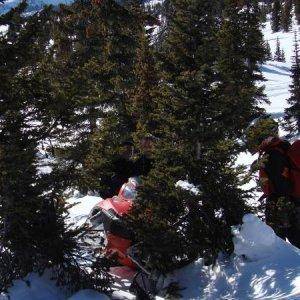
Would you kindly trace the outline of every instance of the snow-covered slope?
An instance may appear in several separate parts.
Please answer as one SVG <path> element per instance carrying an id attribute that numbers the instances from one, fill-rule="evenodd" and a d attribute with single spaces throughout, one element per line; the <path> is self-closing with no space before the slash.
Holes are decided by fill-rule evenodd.
<path id="1" fill-rule="evenodd" d="M 50 5 L 50 4 L 55 6 L 61 3 L 70 3 L 74 1 L 72 0 L 28 0 L 28 6 L 27 10 L 28 12 L 32 12 L 40 10 L 45 5 Z M 0 4 L 0 14 L 6 13 L 7 12 L 12 8 L 18 5 L 21 1 L 19 0 L 8 0 L 3 3 L 5 4 Z"/>
<path id="2" fill-rule="evenodd" d="M 275 114 L 282 113 L 287 106 L 286 100 L 289 96 L 289 86 L 291 82 L 290 73 L 290 69 L 292 62 L 294 38 L 294 32 L 298 32 L 298 27 L 295 20 L 293 20 L 293 31 L 286 33 L 280 32 L 276 33 L 272 33 L 271 27 L 268 21 L 263 31 L 265 40 L 269 42 L 271 49 L 273 55 L 276 48 L 276 41 L 278 37 L 281 47 L 285 51 L 286 63 L 277 62 L 273 61 L 269 61 L 265 64 L 262 67 L 263 74 L 266 80 L 267 80 L 265 84 L 266 88 L 265 91 L 268 98 L 271 102 L 271 104 L 262 106 L 269 112 Z"/>
<path id="3" fill-rule="evenodd" d="M 235 251 L 230 258 L 220 257 L 215 266 L 204 267 L 201 258 L 190 265 L 171 274 L 165 279 L 165 286 L 171 282 L 178 282 L 182 289 L 181 294 L 183 299 L 203 299 L 207 300 L 226 299 L 246 300 L 251 299 L 289 299 L 293 300 L 300 299 L 300 250 L 277 237 L 272 229 L 255 216 L 250 214 L 244 217 L 242 226 L 233 228 Z M 89 290 L 83 290 L 71 296 L 55 286 L 54 282 L 50 280 L 50 274 L 46 273 L 41 278 L 36 274 L 30 274 L 24 279 L 31 283 L 28 285 L 23 281 L 18 280 L 9 291 L 10 300 L 103 300 L 110 299 L 105 295 Z M 116 268 L 114 272 L 118 282 L 113 286 L 116 290 L 113 294 L 113 299 L 135 300 L 135 296 L 128 292 L 129 282 L 133 274 L 128 269 Z M 95 198 L 84 197 L 82 204 L 87 200 L 90 206 Z M 0 295 L 0 300 L 8 300 L 6 295 Z M 157 300 L 162 298 L 157 296 Z"/>
<path id="4" fill-rule="evenodd" d="M 170 279 L 175 281 L 179 281 L 182 287 L 187 287 L 182 292 L 182 299 L 203 299 L 207 300 L 224 299 L 234 299 L 238 300 L 255 299 L 300 299 L 300 250 L 285 242 L 275 235 L 272 229 L 261 221 L 255 215 L 245 215 L 242 226 L 234 230 L 234 234 L 235 254 L 229 259 L 220 257 L 215 267 L 203 267 L 201 259 L 173 274 Z"/>
<path id="5" fill-rule="evenodd" d="M 9 297 L 6 295 L 0 293 L 0 300 L 108 300 L 110 299 L 107 295 L 99 293 L 95 291 L 91 290 L 82 290 L 75 294 L 70 296 L 70 295 L 56 286 L 55 282 L 51 280 L 51 276 L 50 272 L 46 272 L 42 277 L 35 273 L 30 274 L 23 280 L 16 280 L 13 287 L 9 289 Z"/>
<path id="6" fill-rule="evenodd" d="M 266 104 L 262 105 L 268 112 L 278 116 L 282 114 L 287 105 L 286 99 L 288 98 L 289 92 L 289 85 L 291 81 L 290 74 L 290 68 L 289 63 L 282 63 L 269 61 L 261 67 L 265 78 L 267 80 L 265 92 L 268 98 L 271 99 L 271 104 Z"/>

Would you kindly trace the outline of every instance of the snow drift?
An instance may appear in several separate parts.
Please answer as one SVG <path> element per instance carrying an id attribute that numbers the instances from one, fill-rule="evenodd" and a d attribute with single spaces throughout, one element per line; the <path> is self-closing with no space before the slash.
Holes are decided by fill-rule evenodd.
<path id="1" fill-rule="evenodd" d="M 171 274 L 166 278 L 165 283 L 178 282 L 181 289 L 182 299 L 204 299 L 208 300 L 223 299 L 300 299 L 300 250 L 276 236 L 271 228 L 254 215 L 248 214 L 243 217 L 243 224 L 233 228 L 234 252 L 231 257 L 220 256 L 215 266 L 204 267 L 201 258 L 192 264 Z M 36 274 L 30 274 L 23 280 L 17 280 L 9 290 L 10 300 L 79 300 L 110 299 L 105 295 L 89 290 L 80 291 L 71 297 L 57 287 L 50 279 L 50 273 L 40 277 Z M 90 196 L 72 199 L 69 202 L 79 202 L 79 210 L 72 210 L 72 221 L 81 223 L 89 211 L 88 207 L 92 207 L 101 198 Z M 114 299 L 136 299 L 128 291 L 129 283 L 128 278 L 120 275 L 114 287 L 116 291 L 113 295 Z M 1 295 L 0 300 L 8 300 L 7 295 Z"/>
<path id="2" fill-rule="evenodd" d="M 243 217 L 243 224 L 239 227 L 233 228 L 234 253 L 230 258 L 226 257 L 220 257 L 214 267 L 204 267 L 201 259 L 186 267 L 174 273 L 168 280 L 178 281 L 184 289 L 181 294 L 183 299 L 207 299 L 205 300 L 225 299 L 300 299 L 300 250 L 276 236 L 273 230 L 267 225 L 254 215 L 250 214 Z"/>

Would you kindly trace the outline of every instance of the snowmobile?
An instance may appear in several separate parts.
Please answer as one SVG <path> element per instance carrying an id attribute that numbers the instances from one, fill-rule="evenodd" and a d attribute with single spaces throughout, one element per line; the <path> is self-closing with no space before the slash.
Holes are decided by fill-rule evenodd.
<path id="1" fill-rule="evenodd" d="M 123 184 L 117 196 L 102 200 L 92 209 L 88 218 L 91 228 L 98 232 L 98 240 L 95 241 L 102 247 L 102 253 L 106 258 L 110 258 L 116 260 L 121 265 L 127 266 L 131 268 L 135 268 L 135 265 L 131 258 L 128 256 L 127 251 L 132 245 L 132 241 L 133 235 L 124 225 L 121 218 L 130 211 L 134 200 L 136 196 L 136 188 L 139 181 L 135 178 L 130 178 L 127 183 Z"/>
<path id="2" fill-rule="evenodd" d="M 151 297 L 156 291 L 157 284 L 155 276 L 144 267 L 142 262 L 138 259 L 136 248 L 133 242 L 133 233 L 125 227 L 122 217 L 129 213 L 136 198 L 139 178 L 129 178 L 127 183 L 123 184 L 117 196 L 102 200 L 92 208 L 87 221 L 91 229 L 89 239 L 86 243 L 93 247 L 98 254 L 111 262 L 112 266 L 123 266 L 128 267 L 135 272 L 131 287 L 131 291 L 135 292 L 141 299 L 151 299 Z"/>

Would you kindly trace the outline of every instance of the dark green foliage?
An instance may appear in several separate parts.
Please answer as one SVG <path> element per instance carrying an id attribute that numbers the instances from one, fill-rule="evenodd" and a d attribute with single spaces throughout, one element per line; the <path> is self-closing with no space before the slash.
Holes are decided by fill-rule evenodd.
<path id="1" fill-rule="evenodd" d="M 39 196 L 40 190 L 35 185 L 36 178 L 35 159 L 35 142 L 29 139 L 29 137 L 22 135 L 21 130 L 23 123 L 20 116 L 13 114 L 9 124 L 6 118 L 6 126 L 1 129 L 6 133 L 1 135 L 1 158 L 0 156 L 1 184 L 0 192 L 1 198 L 1 214 L 2 222 L 1 230 L 3 234 L 1 237 L 1 244 L 5 247 L 9 247 L 14 254 L 20 265 L 23 275 L 31 271 L 36 259 L 37 252 L 35 248 L 39 242 L 36 236 L 38 219 L 37 213 L 40 209 L 41 202 Z"/>
<path id="2" fill-rule="evenodd" d="M 246 208 L 243 201 L 246 196 L 238 187 L 238 170 L 233 168 L 233 160 L 237 151 L 236 144 L 228 137 L 235 136 L 232 127 L 228 128 L 223 122 L 224 101 L 215 90 L 214 86 L 218 76 L 215 71 L 216 60 L 218 56 L 218 40 L 214 37 L 219 25 L 220 10 L 217 1 L 178 1 L 170 1 L 170 9 L 173 13 L 169 17 L 166 38 L 161 56 L 163 73 L 157 89 L 159 93 L 152 95 L 152 100 L 156 105 L 153 116 L 158 125 L 154 132 L 157 139 L 152 156 L 155 164 L 149 175 L 144 180 L 140 189 L 137 203 L 129 220 L 130 225 L 141 242 L 139 246 L 141 256 L 147 261 L 147 266 L 165 272 L 179 267 L 201 256 L 208 263 L 212 263 L 220 251 L 232 251 L 230 226 L 239 223 Z M 176 186 L 177 180 L 187 179 L 201 191 L 195 195 Z M 256 68 L 255 51 L 246 56 L 249 60 L 248 69 L 249 73 Z"/>
<path id="3" fill-rule="evenodd" d="M 90 146 L 89 151 L 84 161 L 84 168 L 79 176 L 80 181 L 76 184 L 81 188 L 83 192 L 87 192 L 89 190 L 93 190 L 98 192 L 102 195 L 104 195 L 110 190 L 111 178 L 115 175 L 114 170 L 115 169 L 113 163 L 115 159 L 119 154 L 120 147 L 121 143 L 131 138 L 130 137 L 128 127 L 120 122 L 120 119 L 117 113 L 111 111 L 103 120 L 101 124 L 101 128 L 96 131 L 90 138 Z"/>
<path id="4" fill-rule="evenodd" d="M 171 2 L 173 1 L 167 0 L 166 0 L 161 3 L 158 3 L 155 7 L 157 14 L 161 16 L 160 18 L 161 22 L 160 26 L 156 35 L 155 44 L 154 43 L 155 48 L 160 49 L 163 43 L 167 33 L 169 25 L 169 19 L 172 13 L 172 9 Z"/>
<path id="5" fill-rule="evenodd" d="M 13 256 L 12 261 L 17 264 L 17 272 L 22 276 L 33 269 L 39 250 L 37 250 L 40 241 L 36 233 L 40 230 L 39 214 L 42 204 L 42 187 L 38 184 L 37 163 L 36 159 L 39 128 L 31 125 L 35 111 L 35 107 L 28 96 L 31 92 L 27 85 L 36 66 L 36 60 L 41 54 L 41 50 L 44 45 L 44 35 L 48 31 L 42 32 L 45 27 L 39 28 L 39 20 L 47 19 L 47 12 L 32 16 L 28 21 L 22 14 L 26 8 L 26 3 L 22 2 L 19 6 L 1 17 L 1 23 L 9 25 L 6 33 L 1 36 L 0 47 L 2 61 L 1 66 L 1 79 L 0 94 L 1 102 L 0 165 L 1 179 L 0 183 L 1 229 L 2 234 L 1 239 L 2 246 L 9 249 Z"/>
<path id="6" fill-rule="evenodd" d="M 271 60 L 273 59 L 271 50 L 270 45 L 268 41 L 267 41 L 264 43 L 265 47 L 265 52 L 266 54 L 265 59 L 267 60 Z"/>
<path id="7" fill-rule="evenodd" d="M 285 60 L 285 56 L 284 52 L 281 48 L 280 42 L 278 37 L 277 36 L 276 49 L 274 55 L 274 60 L 280 62 L 284 62 Z"/>
<path id="8" fill-rule="evenodd" d="M 260 6 L 260 21 L 261 23 L 265 23 L 267 20 L 267 16 L 271 11 L 271 10 L 268 4 L 264 3 L 261 3 Z"/>
<path id="9" fill-rule="evenodd" d="M 277 32 L 281 30 L 281 19 L 282 5 L 280 0 L 274 0 L 273 4 L 271 20 L 271 27 L 273 31 L 273 32 Z"/>
<path id="10" fill-rule="evenodd" d="M 159 80 L 159 75 L 157 63 L 154 56 L 154 51 L 150 44 L 150 40 L 146 32 L 142 31 L 140 35 L 139 42 L 136 55 L 136 59 L 134 71 L 135 79 L 136 80 L 135 87 L 132 92 L 129 105 L 135 128 L 133 135 L 136 150 L 140 150 L 140 141 L 146 136 L 153 134 L 157 128 L 157 122 L 154 115 L 157 106 L 156 99 L 160 97 Z"/>
<path id="11" fill-rule="evenodd" d="M 257 5 L 254 1 L 247 3 L 246 7 L 236 4 L 236 1 L 225 1 L 225 8 L 223 14 L 223 20 L 217 36 L 220 51 L 217 61 L 217 67 L 219 74 L 219 82 L 216 86 L 216 92 L 223 103 L 222 114 L 220 118 L 225 126 L 224 127 L 229 130 L 231 135 L 238 136 L 254 116 L 260 113 L 260 109 L 258 108 L 258 104 L 266 100 L 262 88 L 256 86 L 255 82 L 263 80 L 258 63 L 263 61 L 267 52 L 263 42 L 262 35 L 259 28 L 259 23 Z"/>
<path id="12" fill-rule="evenodd" d="M 244 54 L 247 60 L 248 67 L 250 72 L 253 79 L 260 81 L 263 79 L 260 71 L 259 70 L 259 64 L 264 62 L 265 55 L 265 51 L 263 43 L 263 35 L 261 31 L 261 25 L 259 17 L 260 12 L 258 2 L 257 0 L 245 0 L 244 3 L 244 8 L 241 13 L 241 19 L 245 22 L 242 26 L 244 33 L 244 38 L 243 42 L 245 43 L 244 48 Z"/>
<path id="13" fill-rule="evenodd" d="M 109 176 L 113 155 L 117 153 L 121 143 L 129 137 L 134 125 L 131 119 L 129 108 L 130 95 L 134 82 L 133 68 L 138 37 L 141 27 L 140 22 L 144 17 L 139 11 L 137 2 L 127 3 L 122 6 L 112 0 L 98 1 L 84 3 L 77 1 L 71 5 L 62 7 L 57 16 L 54 39 L 54 50 L 57 56 L 54 66 L 58 67 L 56 70 L 58 82 L 53 81 L 55 86 L 59 85 L 58 94 L 61 98 L 60 103 L 67 103 L 71 110 L 66 110 L 67 115 L 63 112 L 60 118 L 64 117 L 64 127 L 61 133 L 61 141 L 69 146 L 57 150 L 61 157 L 68 161 L 72 161 L 76 169 L 77 180 L 75 184 L 83 191 L 91 189 L 96 190 L 101 186 L 105 188 L 103 184 L 97 182 L 105 173 Z M 110 156 L 101 156 L 104 152 Z M 76 36 L 75 40 L 69 37 Z M 50 72 L 49 76 L 53 76 Z"/>
<path id="14" fill-rule="evenodd" d="M 285 32 L 289 32 L 291 28 L 292 24 L 292 11 L 293 5 L 292 0 L 285 0 L 283 6 L 282 14 L 281 19 L 281 21 L 282 27 Z"/>
<path id="15" fill-rule="evenodd" d="M 148 133 L 153 123 L 151 120 L 151 93 L 149 86 L 154 92 L 156 83 L 154 62 L 150 54 L 150 49 L 142 56 L 141 51 L 148 46 L 148 41 L 144 27 L 148 24 L 153 24 L 157 20 L 144 11 L 139 1 L 131 1 L 126 8 L 127 20 L 120 11 L 119 13 L 122 18 L 115 20 L 124 24 L 111 24 L 112 28 L 119 27 L 121 32 L 115 32 L 114 40 L 115 44 L 111 46 L 111 53 L 107 58 L 110 64 L 115 64 L 116 70 L 114 71 L 117 78 L 108 78 L 111 82 L 117 81 L 113 86 L 115 93 L 111 97 L 109 105 L 112 110 L 107 112 L 102 116 L 101 125 L 91 137 L 91 145 L 90 150 L 84 162 L 83 177 L 87 188 L 96 190 L 102 193 L 105 189 L 109 189 L 109 180 L 113 175 L 113 167 L 114 158 L 119 152 L 120 145 L 125 141 L 134 138 L 137 143 L 141 136 L 145 134 L 146 126 Z M 152 59 L 150 66 L 153 69 L 147 73 L 148 77 L 144 77 L 145 73 L 144 67 L 147 59 Z M 118 61 L 123 57 L 127 50 L 128 58 L 126 62 Z M 116 51 L 120 52 L 120 58 L 118 60 L 114 53 Z M 121 38 L 124 34 L 128 35 L 128 39 Z M 136 131 L 136 135 L 132 133 Z"/>
<path id="16" fill-rule="evenodd" d="M 42 143 L 53 135 L 54 123 L 46 121 L 52 121 L 52 96 L 50 86 L 43 76 L 41 70 L 50 47 L 49 43 L 52 12 L 51 7 L 46 8 L 42 11 L 27 17 L 23 14 L 26 8 L 26 3 L 22 2 L 17 8 L 0 17 L 0 24 L 8 26 L 7 31 L 0 36 L 1 70 L 0 97 L 1 101 L 0 114 L 1 119 L 0 128 L 0 239 L 1 246 L 0 261 L 0 291 L 5 291 L 14 279 L 22 278 L 30 272 L 34 271 L 42 274 L 44 270 L 53 268 L 58 284 L 67 284 L 71 291 L 80 288 L 105 288 L 109 282 L 109 278 L 106 274 L 105 268 L 98 268 L 95 273 L 87 272 L 86 267 L 78 263 L 78 258 L 83 256 L 77 240 L 80 230 L 71 228 L 70 225 L 66 225 L 67 207 L 63 196 L 63 187 L 58 179 L 56 170 L 48 174 L 43 173 L 42 168 L 44 164 L 39 151 Z M 50 167 L 49 163 L 45 166 Z"/>
<path id="17" fill-rule="evenodd" d="M 291 95 L 289 99 L 287 100 L 290 106 L 285 110 L 286 116 L 285 115 L 286 126 L 291 135 L 293 135 L 300 132 L 300 65 L 299 50 L 299 46 L 296 33 L 295 34 L 294 49 L 293 64 L 291 69 L 292 75 L 291 74 L 292 79 L 292 83 L 290 86 L 290 91 Z"/>

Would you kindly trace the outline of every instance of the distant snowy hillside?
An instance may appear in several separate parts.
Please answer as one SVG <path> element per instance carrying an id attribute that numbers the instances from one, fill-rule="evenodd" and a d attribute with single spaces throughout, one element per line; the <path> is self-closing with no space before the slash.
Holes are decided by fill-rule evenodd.
<path id="1" fill-rule="evenodd" d="M 292 64 L 292 60 L 291 59 L 293 55 L 294 33 L 299 31 L 299 27 L 296 23 L 296 20 L 293 21 L 293 31 L 287 33 L 281 32 L 276 33 L 272 33 L 270 22 L 267 22 L 265 27 L 263 31 L 265 40 L 269 42 L 273 56 L 276 48 L 276 41 L 278 36 L 281 48 L 285 51 L 286 63 L 271 61 L 266 62 L 262 67 L 263 75 L 267 81 L 265 83 L 266 89 L 265 91 L 268 98 L 272 103 L 269 105 L 263 105 L 267 112 L 272 113 L 278 114 L 283 113 L 285 108 L 288 106 L 286 101 L 289 97 L 289 86 L 291 83 L 290 72 L 290 68 Z"/>
<path id="2" fill-rule="evenodd" d="M 73 0 L 28 0 L 28 6 L 27 10 L 28 12 L 32 12 L 40 10 L 45 5 L 50 5 L 50 4 L 55 6 L 61 3 L 63 3 L 65 4 L 73 2 Z M 8 0 L 3 3 L 5 4 L 0 4 L 0 14 L 6 13 L 7 12 L 12 8 L 16 6 L 20 3 L 20 0 Z"/>
<path id="3" fill-rule="evenodd" d="M 61 3 L 66 4 L 71 3 L 75 0 L 28 0 L 28 6 L 27 11 L 30 12 L 34 12 L 39 10 L 43 8 L 44 5 L 52 5 L 56 6 Z M 12 8 L 18 5 L 21 1 L 22 0 L 8 0 L 3 3 L 5 4 L 0 4 L 0 14 L 6 13 L 7 12 Z M 147 3 L 152 6 L 162 2 L 162 0 L 144 0 L 145 3 Z M 115 0 L 118 2 L 124 1 L 122 0 Z"/>

